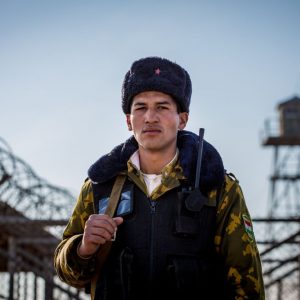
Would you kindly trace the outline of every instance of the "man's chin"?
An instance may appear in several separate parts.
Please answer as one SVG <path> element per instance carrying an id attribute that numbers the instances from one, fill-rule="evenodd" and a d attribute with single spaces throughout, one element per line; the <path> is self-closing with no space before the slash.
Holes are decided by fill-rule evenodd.
<path id="1" fill-rule="evenodd" d="M 145 143 L 141 145 L 142 148 L 147 151 L 154 152 L 158 152 L 162 150 L 162 146 L 156 143 Z"/>

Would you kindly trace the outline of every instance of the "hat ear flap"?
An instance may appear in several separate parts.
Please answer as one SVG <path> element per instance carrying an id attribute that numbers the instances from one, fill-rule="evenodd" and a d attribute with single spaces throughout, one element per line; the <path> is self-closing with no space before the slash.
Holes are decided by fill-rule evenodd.
<path id="1" fill-rule="evenodd" d="M 131 71 L 128 71 L 125 76 L 122 87 L 122 108 L 124 113 L 126 114 L 130 113 L 130 108 L 131 104 L 130 101 L 126 101 L 128 100 L 128 88 L 127 84 L 128 84 Z"/>
<path id="2" fill-rule="evenodd" d="M 185 71 L 186 75 L 186 83 L 184 99 L 185 104 L 185 108 L 188 113 L 189 111 L 190 102 L 192 91 L 192 85 L 190 77 L 187 71 Z"/>

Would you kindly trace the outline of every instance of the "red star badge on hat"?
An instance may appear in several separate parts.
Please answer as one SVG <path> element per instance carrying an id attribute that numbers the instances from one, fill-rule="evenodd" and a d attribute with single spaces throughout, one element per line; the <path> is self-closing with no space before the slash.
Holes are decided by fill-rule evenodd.
<path id="1" fill-rule="evenodd" d="M 156 75 L 160 75 L 161 70 L 158 68 L 156 70 L 155 68 L 155 73 Z"/>

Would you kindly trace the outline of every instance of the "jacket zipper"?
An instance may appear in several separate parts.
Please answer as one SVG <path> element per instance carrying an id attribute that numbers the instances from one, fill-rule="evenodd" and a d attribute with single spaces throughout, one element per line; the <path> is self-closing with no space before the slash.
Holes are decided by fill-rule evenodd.
<path id="1" fill-rule="evenodd" d="M 153 272 L 154 266 L 154 220 L 155 216 L 156 208 L 157 201 L 156 201 L 149 199 L 150 206 L 151 222 L 150 242 L 150 258 L 149 277 L 149 283 L 152 284 L 153 280 L 153 276 L 154 276 Z"/>

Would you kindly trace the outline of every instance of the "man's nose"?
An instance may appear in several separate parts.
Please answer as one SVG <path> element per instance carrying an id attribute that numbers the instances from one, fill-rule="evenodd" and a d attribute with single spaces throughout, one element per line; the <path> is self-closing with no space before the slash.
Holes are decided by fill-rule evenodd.
<path id="1" fill-rule="evenodd" d="M 146 112 L 145 117 L 145 121 L 148 123 L 157 122 L 158 120 L 158 115 L 155 109 L 148 109 Z"/>

